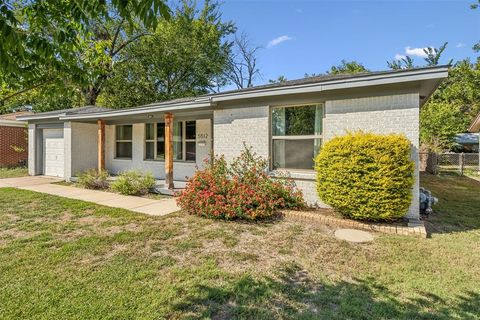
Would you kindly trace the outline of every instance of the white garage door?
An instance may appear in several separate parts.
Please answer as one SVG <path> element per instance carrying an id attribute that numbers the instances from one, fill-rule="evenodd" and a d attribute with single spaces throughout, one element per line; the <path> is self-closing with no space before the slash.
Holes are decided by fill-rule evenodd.
<path id="1" fill-rule="evenodd" d="M 43 155 L 44 175 L 50 176 L 63 177 L 64 175 L 64 146 L 63 129 L 43 129 Z"/>

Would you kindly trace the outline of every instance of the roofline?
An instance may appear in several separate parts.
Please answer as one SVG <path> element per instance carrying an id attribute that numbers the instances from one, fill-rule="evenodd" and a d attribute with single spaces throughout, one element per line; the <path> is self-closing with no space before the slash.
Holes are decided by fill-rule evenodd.
<path id="1" fill-rule="evenodd" d="M 468 129 L 468 131 L 473 133 L 476 127 L 478 127 L 477 130 L 480 131 L 480 112 L 476 117 L 471 124 Z"/>
<path id="2" fill-rule="evenodd" d="M 28 123 L 24 121 L 12 120 L 8 120 L 0 119 L 0 126 L 20 127 L 24 127 Z"/>
<path id="3" fill-rule="evenodd" d="M 58 120 L 61 115 L 65 115 L 66 113 L 63 112 L 63 113 L 52 114 L 42 115 L 42 113 L 23 116 L 18 116 L 17 119 L 23 121 L 38 120 L 49 119 L 53 119 Z"/>
<path id="4" fill-rule="evenodd" d="M 221 93 L 211 96 L 215 102 L 219 102 L 236 99 L 261 97 L 289 94 L 314 92 L 370 86 L 413 81 L 446 78 L 448 75 L 448 66 L 441 66 L 441 67 L 421 69 L 414 69 L 403 72 L 399 72 L 379 74 L 361 74 L 356 77 L 334 80 L 329 80 L 313 83 L 265 88 L 261 88 L 254 90 L 227 93 L 223 94 Z"/>
<path id="5" fill-rule="evenodd" d="M 201 96 L 192 101 L 172 103 L 166 101 L 133 108 L 115 110 L 81 114 L 73 114 L 63 113 L 52 115 L 37 115 L 18 117 L 21 120 L 31 120 L 52 119 L 67 120 L 101 118 L 107 118 L 115 116 L 133 115 L 151 112 L 162 112 L 209 107 L 213 107 L 218 102 L 264 97 L 269 97 L 281 95 L 304 93 L 355 88 L 378 85 L 447 78 L 448 74 L 448 66 L 440 66 L 426 68 L 401 71 L 386 72 L 381 74 L 361 74 L 343 79 L 319 81 L 312 83 L 287 85 L 283 86 L 251 88 L 250 90 L 241 91 L 234 91 L 203 96 Z"/>
<path id="6" fill-rule="evenodd" d="M 213 106 L 211 102 L 203 102 L 201 103 L 193 101 L 194 102 L 187 102 L 171 104 L 166 103 L 162 106 L 163 105 L 156 105 L 143 107 L 124 109 L 120 109 L 109 111 L 99 112 L 88 114 L 76 114 L 70 115 L 66 114 L 58 118 L 61 120 L 89 119 L 108 118 L 114 116 L 125 116 L 141 114 L 148 113 L 149 111 L 154 112 L 165 112 L 177 110 L 204 108 Z"/>

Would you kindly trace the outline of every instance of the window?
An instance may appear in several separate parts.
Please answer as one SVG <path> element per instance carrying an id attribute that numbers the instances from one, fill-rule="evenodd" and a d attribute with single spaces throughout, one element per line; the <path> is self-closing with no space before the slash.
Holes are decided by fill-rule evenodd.
<path id="1" fill-rule="evenodd" d="M 196 161 L 196 121 L 174 121 L 173 128 L 173 159 L 179 161 Z M 165 160 L 165 123 L 147 123 L 145 127 L 145 160 Z"/>
<path id="2" fill-rule="evenodd" d="M 322 141 L 322 135 L 323 105 L 304 105 L 302 106 L 276 107 L 272 108 L 272 160 L 274 169 L 282 168 L 293 169 L 313 169 L 314 165 L 314 158 L 318 153 L 320 149 Z"/>
<path id="3" fill-rule="evenodd" d="M 132 125 L 118 125 L 114 128 L 116 128 L 116 158 L 120 158 L 131 159 L 132 157 Z"/>

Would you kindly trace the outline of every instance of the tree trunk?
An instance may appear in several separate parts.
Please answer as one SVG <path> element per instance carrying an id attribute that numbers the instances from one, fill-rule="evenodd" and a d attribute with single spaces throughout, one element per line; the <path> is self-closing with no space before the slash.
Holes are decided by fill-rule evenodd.
<path id="1" fill-rule="evenodd" d="M 97 99 L 99 95 L 100 91 L 98 88 L 94 87 L 91 87 L 87 90 L 85 100 L 86 100 L 86 104 L 89 105 L 95 106 L 96 104 Z"/>

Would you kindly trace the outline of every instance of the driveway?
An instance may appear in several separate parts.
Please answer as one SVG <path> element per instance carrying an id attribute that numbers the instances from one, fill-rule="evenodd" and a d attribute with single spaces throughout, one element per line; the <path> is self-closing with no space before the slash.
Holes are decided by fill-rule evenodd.
<path id="1" fill-rule="evenodd" d="M 43 193 L 79 200 L 96 203 L 97 204 L 112 207 L 125 209 L 136 212 L 157 216 L 162 216 L 180 210 L 173 198 L 158 199 L 149 199 L 140 197 L 119 195 L 115 193 L 79 188 L 71 186 L 65 186 L 51 183 L 62 181 L 61 179 L 39 176 L 30 176 L 26 177 L 0 179 L 0 187 L 11 187 Z"/>

